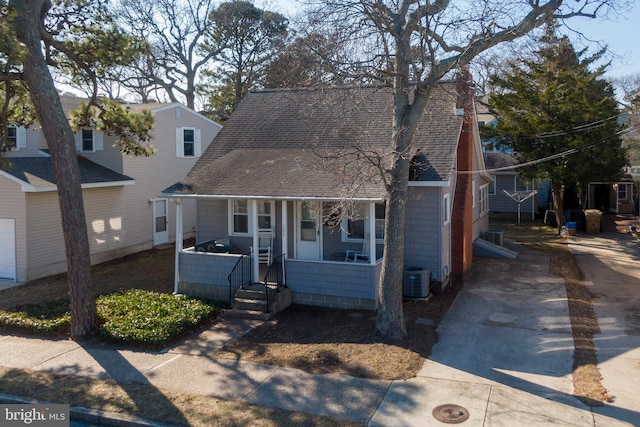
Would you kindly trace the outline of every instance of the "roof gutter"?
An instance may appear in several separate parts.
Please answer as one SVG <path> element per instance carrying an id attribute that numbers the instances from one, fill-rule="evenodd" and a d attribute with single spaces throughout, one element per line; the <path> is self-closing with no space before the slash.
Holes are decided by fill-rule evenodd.
<path id="1" fill-rule="evenodd" d="M 275 200 L 298 201 L 332 201 L 339 202 L 346 199 L 343 197 L 336 197 L 298 196 L 276 196 L 254 195 L 221 195 L 199 194 L 192 194 L 172 193 L 160 192 L 159 197 L 174 198 L 197 199 L 228 200 L 242 200 L 246 199 L 257 200 Z M 383 202 L 385 198 L 367 197 L 354 197 L 348 199 L 354 201 L 364 201 Z"/>

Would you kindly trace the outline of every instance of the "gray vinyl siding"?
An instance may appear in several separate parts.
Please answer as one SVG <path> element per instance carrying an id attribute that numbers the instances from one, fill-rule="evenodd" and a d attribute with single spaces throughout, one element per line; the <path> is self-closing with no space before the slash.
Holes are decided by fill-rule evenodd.
<path id="1" fill-rule="evenodd" d="M 347 308 L 357 307 L 370 308 L 375 307 L 377 285 L 380 275 L 380 263 L 375 265 L 339 262 L 326 262 L 295 260 L 288 260 L 286 264 L 286 277 L 287 285 L 291 290 L 294 302 L 314 305 Z"/>
<path id="2" fill-rule="evenodd" d="M 197 202 L 197 229 L 196 242 L 202 242 L 217 239 L 226 238 L 228 234 L 228 204 L 227 200 L 215 199 L 199 199 Z"/>
<path id="3" fill-rule="evenodd" d="M 445 255 L 442 239 L 443 232 L 442 211 L 442 188 L 412 187 L 409 190 L 409 198 L 407 204 L 405 230 L 405 268 L 420 268 L 435 273 L 440 281 L 438 273 L 441 269 Z"/>

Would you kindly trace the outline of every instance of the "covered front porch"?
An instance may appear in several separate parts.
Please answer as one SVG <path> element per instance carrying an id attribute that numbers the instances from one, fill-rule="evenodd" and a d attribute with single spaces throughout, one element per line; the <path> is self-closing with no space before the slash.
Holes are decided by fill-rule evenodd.
<path id="1" fill-rule="evenodd" d="M 344 215 L 340 209 L 346 209 L 333 200 L 281 200 L 201 197 L 198 201 L 198 217 L 195 246 L 181 248 L 181 238 L 177 238 L 175 292 L 216 299 L 229 302 L 233 299 L 232 283 L 234 270 L 241 262 L 252 283 L 266 283 L 265 273 L 274 262 L 278 263 L 282 273 L 282 281 L 290 290 L 294 303 L 346 308 L 360 308 L 375 309 L 378 284 L 380 278 L 384 229 L 384 205 L 376 200 L 361 200 L 353 202 Z M 270 234 L 270 256 L 264 257 L 264 234 Z M 182 199 L 175 199 L 179 213 Z M 181 230 L 181 221 L 178 217 L 177 228 Z"/>

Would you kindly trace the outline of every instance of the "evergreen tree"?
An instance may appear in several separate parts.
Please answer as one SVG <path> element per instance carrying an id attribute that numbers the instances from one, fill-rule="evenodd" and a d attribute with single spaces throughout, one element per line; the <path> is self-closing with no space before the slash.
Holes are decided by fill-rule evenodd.
<path id="1" fill-rule="evenodd" d="M 497 139 L 501 145 L 511 148 L 519 162 L 528 165 L 517 169 L 523 179 L 551 179 L 558 227 L 564 225 L 563 210 L 564 188 L 576 188 L 580 199 L 590 181 L 613 181 L 619 178 L 626 163 L 626 152 L 622 145 L 619 135 L 621 128 L 617 120 L 619 114 L 612 85 L 602 78 L 607 65 L 591 69 L 605 51 L 583 58 L 585 51 L 577 53 L 567 37 L 558 37 L 555 32 L 552 26 L 541 39 L 541 46 L 530 59 L 519 59 L 510 61 L 504 74 L 492 77 L 492 84 L 499 90 L 489 96 L 489 108 L 498 119 L 498 125 L 493 129 L 484 128 L 482 132 Z"/>

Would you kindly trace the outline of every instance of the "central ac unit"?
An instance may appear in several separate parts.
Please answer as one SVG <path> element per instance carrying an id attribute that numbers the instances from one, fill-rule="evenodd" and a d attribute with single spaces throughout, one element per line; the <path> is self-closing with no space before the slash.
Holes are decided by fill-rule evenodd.
<path id="1" fill-rule="evenodd" d="M 403 295 L 408 298 L 424 298 L 428 296 L 429 292 L 430 271 L 419 268 L 408 268 L 404 270 L 403 285 Z"/>
<path id="2" fill-rule="evenodd" d="M 488 230 L 485 234 L 485 240 L 486 240 L 496 245 L 500 246 L 504 246 L 504 232 L 501 230 Z"/>

